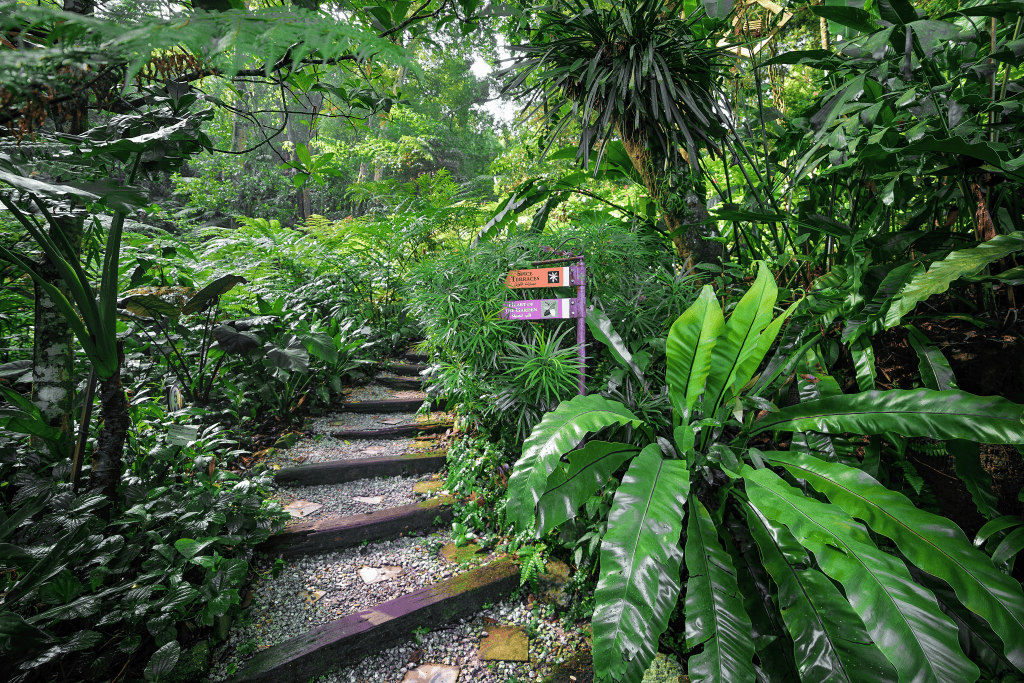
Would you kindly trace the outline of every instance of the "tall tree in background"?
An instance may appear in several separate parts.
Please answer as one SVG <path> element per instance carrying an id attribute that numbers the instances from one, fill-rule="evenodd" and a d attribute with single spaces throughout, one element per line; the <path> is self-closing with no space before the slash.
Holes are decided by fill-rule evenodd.
<path id="1" fill-rule="evenodd" d="M 713 140 L 724 132 L 716 114 L 725 103 L 714 95 L 716 63 L 723 53 L 709 41 L 695 36 L 693 22 L 679 18 L 679 9 L 661 0 L 627 0 L 610 5 L 569 0 L 539 13 L 540 26 L 532 35 L 529 44 L 512 47 L 519 56 L 504 73 L 513 74 L 504 86 L 503 94 L 518 91 L 527 99 L 527 111 L 544 113 L 546 119 L 555 124 L 554 139 L 571 121 L 582 121 L 577 160 L 587 166 L 595 145 L 603 145 L 617 135 L 651 198 L 658 203 L 681 262 L 718 262 L 723 256 L 722 244 L 705 239 L 714 236 L 715 229 L 709 224 L 699 160 L 701 149 L 715 146 Z"/>
<path id="2" fill-rule="evenodd" d="M 32 401 L 38 407 L 48 423 L 70 437 L 73 421 L 72 414 L 75 390 L 74 373 L 74 336 L 66 321 L 53 300 L 37 282 L 34 286 L 34 312 Z M 53 108 L 51 114 L 57 131 L 73 135 L 81 135 L 88 127 L 88 94 L 81 92 Z M 54 285 L 67 297 L 68 291 L 57 268 L 43 252 L 36 264 L 37 272 L 50 284 Z M 81 249 L 82 230 L 79 222 L 71 215 L 55 217 L 68 241 L 76 251 Z M 95 9 L 93 0 L 65 0 L 62 8 L 66 12 L 87 16 L 93 14 Z M 50 239 L 57 239 L 51 230 Z"/>

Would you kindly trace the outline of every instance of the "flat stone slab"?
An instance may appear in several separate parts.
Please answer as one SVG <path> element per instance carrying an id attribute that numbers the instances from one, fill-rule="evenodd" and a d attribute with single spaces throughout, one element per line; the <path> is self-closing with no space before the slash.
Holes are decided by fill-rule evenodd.
<path id="1" fill-rule="evenodd" d="M 454 543 L 449 543 L 442 547 L 440 551 L 441 556 L 450 563 L 459 564 L 474 558 L 483 553 L 482 549 L 476 544 L 471 543 L 465 546 L 459 547 Z"/>
<path id="2" fill-rule="evenodd" d="M 294 518 L 302 518 L 310 515 L 322 508 L 323 505 L 303 500 L 296 500 L 282 507 Z"/>
<path id="3" fill-rule="evenodd" d="M 300 523 L 272 536 L 260 546 L 260 550 L 269 554 L 290 557 L 354 546 L 362 543 L 396 536 L 410 532 L 449 524 L 453 517 L 450 498 L 434 498 L 421 502 L 367 513 Z"/>
<path id="4" fill-rule="evenodd" d="M 518 626 L 505 626 L 498 625 L 488 627 L 488 636 L 483 638 L 480 645 L 478 658 L 483 661 L 502 661 L 525 662 L 529 661 L 529 646 L 527 634 L 523 628 Z"/>
<path id="5" fill-rule="evenodd" d="M 353 500 L 364 504 L 371 505 L 379 505 L 383 503 L 383 496 L 369 497 L 357 496 L 353 496 Z"/>
<path id="6" fill-rule="evenodd" d="M 417 668 L 408 672 L 401 683 L 456 683 L 459 677 L 461 671 L 460 667 L 444 665 L 430 664 L 422 664 Z"/>
<path id="7" fill-rule="evenodd" d="M 422 481 L 414 483 L 413 492 L 416 494 L 429 494 L 433 492 L 441 490 L 444 486 L 444 482 L 435 480 L 429 481 Z"/>
<path id="8" fill-rule="evenodd" d="M 368 478 L 419 475 L 440 471 L 446 464 L 446 451 L 442 450 L 426 453 L 410 453 L 395 457 L 373 457 L 337 460 L 284 467 L 276 473 L 275 479 L 280 485 L 285 483 L 304 486 L 343 483 Z"/>
<path id="9" fill-rule="evenodd" d="M 494 562 L 367 609 L 327 623 L 258 653 L 243 666 L 231 683 L 305 683 L 327 671 L 357 662 L 399 639 L 406 638 L 421 626 L 433 627 L 465 618 L 479 611 L 484 604 L 498 602 L 520 587 L 519 570 L 511 559 L 503 558 Z"/>
<path id="10" fill-rule="evenodd" d="M 386 566 L 378 568 L 363 566 L 358 572 L 360 577 L 365 584 L 373 584 L 392 579 L 401 575 L 404 573 L 404 568 L 397 566 Z"/>

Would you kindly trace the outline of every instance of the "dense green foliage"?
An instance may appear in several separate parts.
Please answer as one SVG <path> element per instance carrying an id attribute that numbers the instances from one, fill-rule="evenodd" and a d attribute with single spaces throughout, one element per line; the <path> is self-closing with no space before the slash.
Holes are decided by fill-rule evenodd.
<path id="1" fill-rule="evenodd" d="M 1004 2 L 831 4 L 623 1 L 482 6 L 476 0 L 259 6 L 231 1 L 167 9 L 126 2 L 79 12 L 13 2 L 0 7 L 0 428 L 0 650 L 16 681 L 166 679 L 184 647 L 239 614 L 260 542 L 284 524 L 261 453 L 310 414 L 324 413 L 382 360 L 415 340 L 429 357 L 428 392 L 456 410 L 461 439 L 449 449 L 446 488 L 458 498 L 453 536 L 516 555 L 532 587 L 549 554 L 575 568 L 568 618 L 591 617 L 597 678 L 636 683 L 659 650 L 676 655 L 692 681 L 1000 681 L 1024 677 L 1024 596 L 1017 556 L 1024 547 L 1019 481 L 1024 392 L 958 348 L 967 341 L 1019 357 L 1022 234 L 1021 6 Z M 506 272 L 551 256 L 550 250 L 586 255 L 588 363 L 579 365 L 572 321 L 502 321 Z M 496 92 L 525 108 L 511 126 L 488 107 Z M 508 49 L 504 71 L 480 77 Z M 588 395 L 575 395 L 583 369 Z"/>

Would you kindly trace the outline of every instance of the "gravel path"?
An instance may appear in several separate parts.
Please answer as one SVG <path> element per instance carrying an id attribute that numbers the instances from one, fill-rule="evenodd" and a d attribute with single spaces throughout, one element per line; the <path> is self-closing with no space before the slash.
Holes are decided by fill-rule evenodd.
<path id="1" fill-rule="evenodd" d="M 322 433 L 326 434 L 342 430 L 374 430 L 391 428 L 415 423 L 415 413 L 379 413 L 375 414 L 363 413 L 335 413 L 312 420 L 312 430 L 316 433 Z"/>
<path id="2" fill-rule="evenodd" d="M 441 559 L 438 549 L 451 541 L 450 533 L 442 532 L 428 536 L 406 537 L 294 560 L 285 566 L 278 577 L 272 577 L 272 559 L 255 566 L 261 576 L 252 586 L 252 604 L 231 630 L 229 640 L 217 650 L 210 681 L 230 681 L 238 665 L 260 651 L 330 621 L 395 598 L 468 570 Z M 484 609 L 470 619 L 438 627 L 432 632 L 418 635 L 367 658 L 356 665 L 315 679 L 317 683 L 401 683 L 413 660 L 424 663 L 461 665 L 460 681 L 487 683 L 540 680 L 557 664 L 585 645 L 583 632 L 566 631 L 557 620 L 548 621 L 514 599 Z M 344 429 L 380 429 L 414 422 L 413 413 L 385 414 L 339 413 L 312 421 L 313 436 L 301 439 L 293 448 L 277 452 L 271 459 L 281 465 L 358 458 L 398 456 L 409 451 L 415 439 L 342 441 L 327 434 Z M 284 504 L 299 499 L 323 505 L 321 509 L 292 523 L 370 512 L 417 502 L 413 484 L 433 477 L 429 474 L 416 477 L 383 477 L 322 486 L 278 487 L 277 498 Z M 498 624 L 527 626 L 530 637 L 530 663 L 480 662 L 477 657 L 480 641 L 490 625 Z M 371 385 L 354 388 L 346 400 L 361 401 L 425 397 L 423 392 L 401 391 Z M 390 568 L 389 579 L 367 584 L 360 575 L 360 570 Z M 355 501 L 355 497 L 382 498 L 380 504 Z M 445 413 L 432 413 L 431 419 L 445 419 Z"/>
<path id="3" fill-rule="evenodd" d="M 406 505 L 417 502 L 417 498 L 413 492 L 413 486 L 418 481 L 431 479 L 432 475 L 428 474 L 417 477 L 385 477 L 365 479 L 339 484 L 332 484 L 312 486 L 279 487 L 277 498 L 284 505 L 298 499 L 320 504 L 322 508 L 307 516 L 291 520 L 289 524 L 370 512 Z M 370 504 L 354 500 L 355 496 L 371 498 L 382 497 L 381 504 Z"/>
<path id="4" fill-rule="evenodd" d="M 358 459 L 374 457 L 398 457 L 408 452 L 416 440 L 409 438 L 386 440 L 358 440 L 346 441 L 319 434 L 311 438 L 303 438 L 292 448 L 275 454 L 273 461 L 283 466 L 301 463 L 314 463 L 348 459 Z"/>
<path id="5" fill-rule="evenodd" d="M 410 658 L 420 653 L 420 663 L 447 664 L 463 667 L 458 681 L 470 683 L 502 683 L 514 681 L 539 681 L 550 672 L 551 668 L 584 647 L 585 635 L 579 631 L 565 628 L 559 620 L 544 620 L 516 600 L 507 600 L 478 613 L 473 618 L 438 627 L 418 640 L 414 637 L 394 645 L 353 665 L 315 679 L 315 683 L 400 683 L 409 669 Z M 480 662 L 477 656 L 482 635 L 494 623 L 525 626 L 530 636 L 530 662 Z M 263 625 L 258 620 L 244 629 L 233 629 L 231 643 L 243 643 L 264 628 L 271 634 L 276 622 Z M 227 665 L 244 659 L 233 653 L 210 674 L 213 681 L 223 680 Z M 310 618 L 311 625 L 319 613 L 314 606 Z M 256 640 L 257 649 L 263 641 Z M 295 584 L 296 592 L 303 589 Z"/>
<path id="6" fill-rule="evenodd" d="M 367 402 L 365 401 L 426 399 L 426 392 L 419 390 L 397 390 L 376 384 L 369 384 L 364 386 L 354 387 L 345 393 L 345 402 Z"/>

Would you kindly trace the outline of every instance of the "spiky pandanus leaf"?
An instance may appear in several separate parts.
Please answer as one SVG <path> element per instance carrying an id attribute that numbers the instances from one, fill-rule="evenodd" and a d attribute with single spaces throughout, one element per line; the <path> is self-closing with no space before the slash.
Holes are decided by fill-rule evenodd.
<path id="1" fill-rule="evenodd" d="M 710 285 L 705 285 L 694 303 L 673 323 L 666 342 L 667 376 L 671 401 L 676 414 L 685 420 L 703 391 L 711 366 L 713 348 L 724 327 L 724 316 Z"/>
<path id="2" fill-rule="evenodd" d="M 836 506 L 823 503 L 803 495 L 768 469 L 755 470 L 745 466 L 742 475 L 751 504 L 767 519 L 784 524 L 801 544 L 813 553 L 821 570 L 843 586 L 848 600 L 862 620 L 875 643 L 897 670 L 900 683 L 944 683 L 948 681 L 975 682 L 980 674 L 976 665 L 966 658 L 959 646 L 957 629 L 951 620 L 941 612 L 934 595 L 914 582 L 905 566 L 896 558 L 878 549 L 865 528 Z"/>
<path id="3" fill-rule="evenodd" d="M 588 433 L 595 432 L 611 425 L 632 424 L 637 427 L 643 422 L 620 403 L 596 395 L 578 396 L 563 402 L 553 411 L 547 413 L 525 441 L 522 456 L 517 462 L 509 481 L 506 513 L 509 521 L 521 530 L 529 527 L 534 520 L 536 506 L 546 489 L 548 478 L 556 466 L 561 456 L 575 448 Z"/>
<path id="4" fill-rule="evenodd" d="M 803 683 L 858 683 L 863 680 L 878 683 L 897 683 L 896 671 L 874 644 L 859 617 L 833 583 L 815 567 L 807 552 L 784 526 L 769 520 L 752 507 L 745 506 L 746 516 L 751 533 L 760 551 L 764 565 L 778 586 L 779 609 L 793 640 L 797 662 Z"/>
<path id="5" fill-rule="evenodd" d="M 804 431 L 810 430 L 831 433 L 849 432 L 865 434 L 881 434 L 892 432 L 911 437 L 922 436 L 945 440 L 958 438 L 993 444 L 1024 443 L 1024 407 L 999 397 L 980 397 L 960 390 L 938 391 L 927 389 L 872 391 L 828 397 L 784 408 L 755 422 L 751 435 L 769 430 Z"/>
<path id="6" fill-rule="evenodd" d="M 602 542 L 600 558 L 600 578 L 595 592 L 594 637 L 593 652 L 595 671 L 599 676 L 611 676 L 620 683 L 638 683 L 656 654 L 659 637 L 663 633 L 678 598 L 680 565 L 683 554 L 679 544 L 684 506 L 689 490 L 689 475 L 684 461 L 663 459 L 658 444 L 650 444 L 634 459 L 617 490 L 608 519 L 608 530 Z"/>
<path id="7" fill-rule="evenodd" d="M 687 647 L 692 649 L 702 644 L 704 650 L 688 660 L 688 676 L 696 683 L 742 683 L 755 681 L 755 673 L 753 664 L 754 644 L 751 635 L 751 622 L 739 593 L 735 569 L 729 556 L 720 545 L 714 523 L 703 504 L 693 499 L 687 525 L 686 565 L 689 576 L 685 601 L 686 624 L 685 631 Z"/>
<path id="8" fill-rule="evenodd" d="M 558 465 L 548 478 L 546 489 L 537 506 L 537 535 L 541 536 L 569 519 L 575 517 L 576 510 L 608 482 L 613 473 L 628 459 L 636 455 L 639 450 L 627 444 L 591 441 L 582 448 L 571 453 L 568 466 Z"/>
<path id="9" fill-rule="evenodd" d="M 1024 593 L 1016 580 L 998 571 L 988 557 L 973 547 L 961 529 L 948 520 L 917 508 L 903 495 L 887 488 L 866 473 L 837 463 L 830 463 L 796 453 L 772 452 L 767 458 L 774 464 L 781 464 L 795 477 L 806 480 L 848 514 L 866 522 L 872 530 L 891 539 L 909 561 L 923 570 L 948 582 L 960 600 L 967 608 L 986 619 L 1003 641 L 1005 658 L 1024 670 Z"/>

